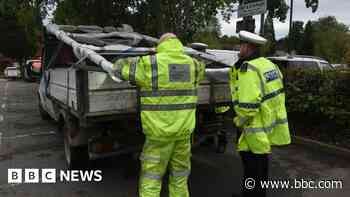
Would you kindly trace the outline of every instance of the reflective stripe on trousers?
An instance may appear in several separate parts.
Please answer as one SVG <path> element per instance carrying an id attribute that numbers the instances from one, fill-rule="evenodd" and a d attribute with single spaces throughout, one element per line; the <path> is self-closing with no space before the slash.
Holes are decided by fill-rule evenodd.
<path id="1" fill-rule="evenodd" d="M 184 171 L 174 171 L 170 173 L 171 176 L 178 177 L 188 177 L 190 175 L 191 171 L 190 170 L 186 170 Z"/>
<path id="2" fill-rule="evenodd" d="M 162 178 L 162 176 L 160 175 L 150 173 L 146 172 L 145 172 L 141 175 L 145 178 L 156 180 L 161 180 Z"/>
<path id="3" fill-rule="evenodd" d="M 184 140 L 172 141 L 161 141 L 149 139 L 146 135 L 146 140 L 143 149 L 143 151 L 140 157 L 141 163 L 141 174 L 139 188 L 139 197 L 159 197 L 161 189 L 163 175 L 165 174 L 168 168 L 170 172 L 169 181 L 169 197 L 189 197 L 188 185 L 187 184 L 189 174 L 190 176 L 191 162 L 191 142 L 190 137 Z"/>

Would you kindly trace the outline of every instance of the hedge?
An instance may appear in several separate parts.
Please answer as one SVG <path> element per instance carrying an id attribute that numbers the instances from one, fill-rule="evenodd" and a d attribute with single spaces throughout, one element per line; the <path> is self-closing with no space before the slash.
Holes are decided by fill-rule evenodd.
<path id="1" fill-rule="evenodd" d="M 350 70 L 331 70 L 322 72 L 313 70 L 291 70 L 284 72 L 285 78 L 286 99 L 287 110 L 291 121 L 292 133 L 296 135 L 304 135 L 335 144 L 339 144 L 350 147 Z"/>

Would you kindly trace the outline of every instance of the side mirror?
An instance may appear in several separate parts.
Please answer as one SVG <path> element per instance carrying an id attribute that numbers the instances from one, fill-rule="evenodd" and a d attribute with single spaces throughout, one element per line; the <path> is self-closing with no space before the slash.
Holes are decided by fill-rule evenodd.
<path id="1" fill-rule="evenodd" d="M 41 74 L 42 70 L 42 64 L 40 60 L 37 60 L 33 61 L 28 61 L 24 68 L 24 75 L 23 73 L 24 80 L 29 81 L 35 81 L 39 79 L 40 79 Z"/>

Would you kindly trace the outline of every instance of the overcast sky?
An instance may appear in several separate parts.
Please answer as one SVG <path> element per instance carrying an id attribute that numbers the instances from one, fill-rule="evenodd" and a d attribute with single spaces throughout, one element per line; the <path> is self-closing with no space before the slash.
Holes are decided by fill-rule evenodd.
<path id="1" fill-rule="evenodd" d="M 316 20 L 320 17 L 329 16 L 336 16 L 337 20 L 350 26 L 350 0 L 319 0 L 319 7 L 316 13 L 312 13 L 311 8 L 306 8 L 304 0 L 294 0 L 294 12 L 293 21 L 299 20 L 307 22 L 309 20 Z M 241 19 L 237 19 L 237 14 L 235 13 L 230 22 L 231 23 L 227 23 L 220 19 L 221 26 L 221 30 L 223 35 L 235 35 L 236 30 L 235 25 L 236 21 Z M 277 39 L 278 39 L 287 35 L 289 27 L 289 13 L 288 18 L 284 24 L 278 21 L 275 21 L 275 30 Z M 260 27 L 260 17 L 256 16 L 256 31 L 259 31 Z M 289 6 L 290 1 L 291 0 L 287 0 Z"/>

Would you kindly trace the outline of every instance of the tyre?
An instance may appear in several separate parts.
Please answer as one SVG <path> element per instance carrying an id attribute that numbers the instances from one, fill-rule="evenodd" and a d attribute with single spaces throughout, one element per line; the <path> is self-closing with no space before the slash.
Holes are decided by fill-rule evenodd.
<path id="1" fill-rule="evenodd" d="M 44 110 L 40 102 L 40 100 L 38 105 L 40 116 L 42 120 L 51 120 L 51 118 L 49 114 Z"/>
<path id="2" fill-rule="evenodd" d="M 31 82 L 31 77 L 30 77 L 28 72 L 28 68 L 24 68 L 23 80 L 26 82 Z"/>
<path id="3" fill-rule="evenodd" d="M 63 126 L 64 144 L 64 148 L 66 163 L 68 168 L 71 169 L 84 169 L 88 167 L 89 163 L 89 158 L 88 149 L 87 145 L 81 146 L 72 146 L 70 142 L 70 137 L 74 129 L 79 129 L 79 127 L 77 127 L 75 123 L 70 123 L 69 121 L 65 121 L 64 125 Z"/>

